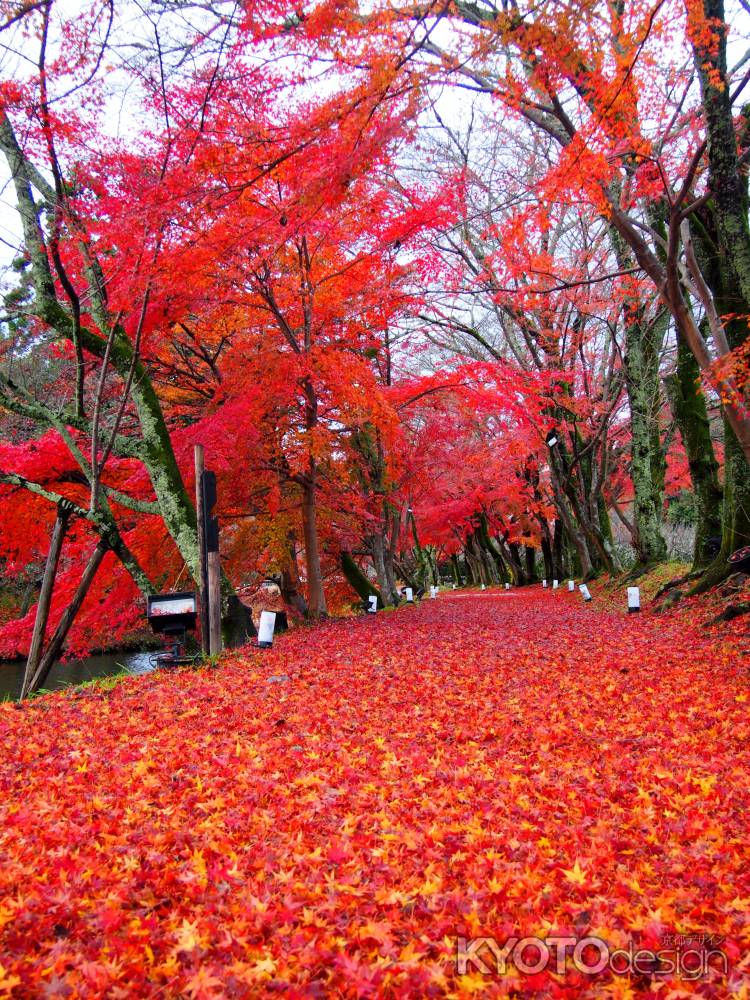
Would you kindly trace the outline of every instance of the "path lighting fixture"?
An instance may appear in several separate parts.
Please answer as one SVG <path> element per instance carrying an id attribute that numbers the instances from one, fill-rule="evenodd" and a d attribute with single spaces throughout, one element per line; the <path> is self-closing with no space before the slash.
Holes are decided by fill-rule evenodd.
<path id="1" fill-rule="evenodd" d="M 553 579 L 553 589 L 558 589 L 559 585 L 559 581 L 557 579 Z"/>
<path id="2" fill-rule="evenodd" d="M 547 588 L 547 580 L 543 578 L 542 583 L 543 588 Z"/>
<path id="3" fill-rule="evenodd" d="M 271 648 L 273 644 L 276 616 L 275 612 L 263 610 L 260 614 L 258 633 L 258 646 L 262 648 Z"/>
<path id="4" fill-rule="evenodd" d="M 155 665 L 159 667 L 170 667 L 194 662 L 194 657 L 185 655 L 186 632 L 195 630 L 198 610 L 197 603 L 197 594 L 193 591 L 147 595 L 147 617 L 153 632 L 163 638 L 163 650 L 155 656 Z"/>
<path id="5" fill-rule="evenodd" d="M 628 587 L 627 591 L 628 613 L 635 613 L 640 612 L 640 592 L 638 587 Z"/>
<path id="6" fill-rule="evenodd" d="M 406 599 L 407 603 L 413 603 L 414 601 L 413 588 L 409 587 L 406 587 L 405 592 Z"/>
<path id="7" fill-rule="evenodd" d="M 377 612 L 377 596 L 371 594 L 368 598 L 368 604 L 367 613 L 374 614 Z"/>
<path id="8" fill-rule="evenodd" d="M 575 590 L 575 582 L 573 579 L 569 579 L 568 584 L 568 591 L 570 592 L 574 592 Z"/>
<path id="9" fill-rule="evenodd" d="M 592 599 L 589 589 L 586 584 L 580 584 L 579 589 L 583 597 L 585 602 L 590 602 Z"/>

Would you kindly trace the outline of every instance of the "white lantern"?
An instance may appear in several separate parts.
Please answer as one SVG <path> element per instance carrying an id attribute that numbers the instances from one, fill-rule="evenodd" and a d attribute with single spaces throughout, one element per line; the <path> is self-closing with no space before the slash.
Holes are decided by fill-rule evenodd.
<path id="1" fill-rule="evenodd" d="M 586 584 L 579 585 L 579 589 L 583 597 L 585 602 L 588 602 L 592 600 L 592 597 L 588 588 Z"/>
<path id="2" fill-rule="evenodd" d="M 367 612 L 373 614 L 377 612 L 377 595 L 372 595 L 368 597 L 368 605 Z"/>
<path id="3" fill-rule="evenodd" d="M 568 582 L 568 591 L 570 592 L 574 592 L 575 588 L 575 584 L 574 580 L 570 579 Z"/>
<path id="4" fill-rule="evenodd" d="M 413 597 L 413 589 L 410 587 L 406 587 L 406 599 L 407 603 L 413 603 L 414 598 Z"/>
<path id="5" fill-rule="evenodd" d="M 554 579 L 553 582 L 553 589 L 558 589 L 559 585 L 559 581 L 556 579 Z"/>
<path id="6" fill-rule="evenodd" d="M 638 587 L 627 587 L 628 613 L 633 613 L 640 612 L 640 592 Z"/>
<path id="7" fill-rule="evenodd" d="M 505 590 L 509 590 L 510 588 L 510 583 L 506 582 L 505 585 Z"/>
<path id="8" fill-rule="evenodd" d="M 481 586 L 481 591 L 484 591 L 486 588 L 484 583 L 482 583 Z"/>
<path id="9" fill-rule="evenodd" d="M 270 648 L 273 644 L 275 626 L 276 612 L 265 611 L 261 611 L 258 632 L 258 646 L 262 648 Z"/>
<path id="10" fill-rule="evenodd" d="M 430 588 L 430 598 L 433 599 L 436 597 L 437 589 L 433 584 Z"/>
<path id="11" fill-rule="evenodd" d="M 542 584 L 543 588 L 546 588 L 547 586 L 547 580 L 545 579 L 543 579 Z"/>

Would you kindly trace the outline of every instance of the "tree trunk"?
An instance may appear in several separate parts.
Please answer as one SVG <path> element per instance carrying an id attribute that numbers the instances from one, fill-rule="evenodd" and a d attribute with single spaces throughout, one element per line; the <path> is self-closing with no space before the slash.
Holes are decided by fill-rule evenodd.
<path id="1" fill-rule="evenodd" d="M 27 693 L 30 694 L 42 687 L 54 663 L 61 651 L 68 633 L 97 573 L 99 567 L 109 547 L 105 539 L 100 539 L 85 568 L 77 589 L 70 604 L 66 609 L 53 635 L 34 675 L 28 687 Z"/>
<path id="2" fill-rule="evenodd" d="M 652 453 L 653 441 L 652 430 L 653 394 L 658 387 L 658 382 L 647 364 L 643 347 L 644 332 L 640 323 L 630 317 L 626 322 L 626 346 L 624 356 L 627 389 L 630 407 L 631 429 L 631 457 L 630 470 L 634 493 L 633 511 L 634 521 L 634 540 L 638 561 L 644 564 L 661 561 L 666 558 L 666 544 L 661 531 L 661 513 L 654 502 L 658 492 L 653 478 L 654 464 Z"/>
<path id="3" fill-rule="evenodd" d="M 530 546 L 525 546 L 525 572 L 527 583 L 535 583 L 537 580 L 536 565 L 536 550 Z"/>
<path id="4" fill-rule="evenodd" d="M 36 610 L 35 622 L 20 695 L 22 699 L 34 690 L 31 685 L 39 664 L 47 625 L 59 560 L 68 524 L 69 516 L 62 508 L 58 508 L 57 516 L 55 521 Z"/>
<path id="5" fill-rule="evenodd" d="M 722 542 L 719 554 L 707 568 L 694 591 L 701 592 L 721 581 L 729 572 L 727 557 L 737 548 L 750 543 L 750 426 L 746 440 L 735 433 L 738 425 L 731 412 L 731 408 L 724 403 L 724 435 L 725 451 L 724 474 L 724 501 L 722 519 Z M 699 219 L 692 220 L 691 231 L 694 235 L 696 252 L 707 283 L 714 297 L 718 314 L 729 317 L 723 325 L 729 347 L 733 349 L 743 344 L 747 336 L 747 316 L 750 312 L 750 300 L 745 299 L 737 273 L 738 261 L 733 260 L 731 251 L 723 242 L 717 207 L 713 202 L 708 202 Z M 747 207 L 746 182 L 742 181 L 741 201 Z"/>
<path id="6" fill-rule="evenodd" d="M 611 553 L 615 568 L 619 570 L 620 566 L 620 561 L 615 551 L 611 520 L 605 499 L 601 491 L 598 496 L 598 513 L 600 528 L 602 534 Z M 572 575 L 572 567 L 568 566 L 568 573 Z"/>
<path id="7" fill-rule="evenodd" d="M 378 603 L 378 608 L 384 608 L 384 603 L 381 594 L 361 570 L 349 552 L 342 551 L 340 557 L 342 570 L 347 581 L 366 605 L 369 596 L 376 596 Z"/>
<path id="8" fill-rule="evenodd" d="M 385 571 L 389 590 L 393 596 L 394 603 L 398 603 L 400 599 L 397 586 L 397 572 L 395 567 L 396 559 L 401 532 L 401 511 L 384 502 L 384 522 L 386 529 L 384 536 L 387 542 L 384 554 Z"/>
<path id="9" fill-rule="evenodd" d="M 314 617 L 327 615 L 327 609 L 324 591 L 317 525 L 316 473 L 314 460 L 310 459 L 309 471 L 303 486 L 303 505 L 302 509 L 305 549 L 305 559 L 307 575 L 308 600 L 309 614 Z"/>
<path id="10" fill-rule="evenodd" d="M 710 563 L 712 556 L 708 544 L 710 539 L 722 536 L 722 505 L 723 493 L 719 480 L 719 470 L 714 451 L 704 396 L 699 387 L 700 372 L 697 362 L 683 341 L 678 339 L 677 371 L 665 380 L 671 408 L 687 454 L 695 505 L 695 537 L 693 557 L 693 570 L 702 570 Z"/>
<path id="11" fill-rule="evenodd" d="M 744 453 L 731 428 L 725 420 L 725 434 L 724 499 L 722 526 L 722 542 L 720 551 L 691 593 L 702 593 L 723 580 L 729 574 L 728 557 L 737 548 L 750 544 L 750 467 L 745 459 Z"/>
<path id="12" fill-rule="evenodd" d="M 303 615 L 307 614 L 307 604 L 300 590 L 300 584 L 297 560 L 297 542 L 294 532 L 290 531 L 287 537 L 287 545 L 285 557 L 281 567 L 281 593 L 285 602 Z"/>
<path id="13" fill-rule="evenodd" d="M 391 585 L 387 565 L 387 545 L 382 533 L 376 533 L 369 536 L 367 543 L 372 557 L 380 592 L 386 604 L 393 605 L 398 604 L 398 596 L 395 585 Z"/>
<path id="14" fill-rule="evenodd" d="M 724 0 L 702 0 L 707 25 L 694 44 L 694 58 L 700 84 L 706 127 L 709 170 L 709 184 L 718 234 L 720 256 L 728 277 L 746 303 L 750 303 L 750 225 L 748 221 L 748 197 L 747 180 L 740 170 L 737 139 L 733 115 L 730 81 L 727 77 L 727 28 L 725 22 Z"/>
<path id="15" fill-rule="evenodd" d="M 473 553 L 471 551 L 467 540 L 464 544 L 464 559 L 467 577 L 467 583 L 471 586 L 480 585 L 482 581 Z"/>
<path id="16" fill-rule="evenodd" d="M 538 518 L 541 528 L 541 548 L 544 566 L 544 571 L 543 575 L 545 579 L 549 579 L 553 577 L 552 542 L 552 538 L 547 521 L 540 517 Z"/>
<path id="17" fill-rule="evenodd" d="M 559 515 L 558 519 L 562 524 L 569 539 L 575 548 L 581 567 L 581 573 L 584 580 L 591 579 L 594 575 L 594 565 L 587 538 L 584 532 L 580 527 L 572 510 L 561 488 L 555 467 L 553 464 L 551 479 L 556 509 Z M 551 553 L 553 574 L 561 571 L 560 561 L 555 567 L 554 542 Z"/>
<path id="18" fill-rule="evenodd" d="M 562 520 L 555 520 L 552 550 L 552 567 L 551 578 L 561 580 L 565 578 L 565 539 L 566 533 Z"/>

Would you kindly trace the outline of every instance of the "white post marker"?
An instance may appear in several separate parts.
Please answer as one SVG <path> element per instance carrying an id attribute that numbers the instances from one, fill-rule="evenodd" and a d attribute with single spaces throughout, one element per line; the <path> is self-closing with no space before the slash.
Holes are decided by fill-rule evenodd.
<path id="1" fill-rule="evenodd" d="M 547 588 L 547 580 L 545 579 L 543 579 L 542 584 L 543 588 Z"/>
<path id="2" fill-rule="evenodd" d="M 262 648 L 270 648 L 273 644 L 275 626 L 276 612 L 261 611 L 258 632 L 258 646 Z"/>
<path id="3" fill-rule="evenodd" d="M 457 588 L 457 586 L 454 582 L 451 589 L 456 590 Z"/>
<path id="4" fill-rule="evenodd" d="M 506 582 L 505 585 L 505 590 L 509 590 L 510 588 L 510 583 Z"/>
<path id="5" fill-rule="evenodd" d="M 414 598 L 413 597 L 413 589 L 410 587 L 406 587 L 406 599 L 407 603 L 413 603 Z"/>
<path id="6" fill-rule="evenodd" d="M 484 591 L 486 588 L 484 583 L 482 583 L 481 586 L 481 591 Z"/>
<path id="7" fill-rule="evenodd" d="M 627 587 L 628 613 L 635 613 L 640 612 L 640 592 L 638 587 Z"/>
<path id="8" fill-rule="evenodd" d="M 579 589 L 583 597 L 585 602 L 588 602 L 592 600 L 592 596 L 586 584 L 580 584 Z"/>
<path id="9" fill-rule="evenodd" d="M 570 592 L 574 592 L 575 590 L 575 584 L 574 580 L 570 579 L 568 582 L 568 591 Z"/>
<path id="10" fill-rule="evenodd" d="M 555 579 L 553 581 L 553 589 L 558 589 L 559 585 L 559 581 Z"/>
<path id="11" fill-rule="evenodd" d="M 377 613 L 377 596 L 371 594 L 368 598 L 368 605 L 367 612 L 373 614 Z"/>
<path id="12" fill-rule="evenodd" d="M 436 588 L 433 584 L 430 588 L 430 598 L 433 599 L 436 597 Z"/>

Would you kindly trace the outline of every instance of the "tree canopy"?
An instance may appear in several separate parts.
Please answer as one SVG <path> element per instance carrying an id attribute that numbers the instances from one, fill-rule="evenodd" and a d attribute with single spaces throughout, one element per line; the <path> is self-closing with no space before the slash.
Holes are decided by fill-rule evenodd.
<path id="1" fill-rule="evenodd" d="M 446 573 L 478 583 L 592 576 L 665 559 L 670 512 L 694 524 L 694 586 L 707 587 L 725 575 L 728 554 L 750 541 L 748 122 L 745 108 L 747 15 L 716 0 L 524 5 L 310 2 L 294 10 L 268 1 L 136 5 L 96 0 L 74 15 L 56 0 L 0 7 L 5 66 L 0 84 L 0 138 L 10 216 L 0 344 L 0 551 L 3 577 L 19 594 L 14 618 L 0 627 L 0 657 L 27 655 L 38 608 L 20 595 L 38 581 L 57 526 L 61 551 L 50 622 L 79 601 L 72 629 L 61 638 L 73 652 L 127 641 L 143 623 L 139 595 L 198 578 L 192 449 L 200 443 L 218 477 L 224 594 L 273 574 L 311 617 L 341 609 L 373 587 L 386 604 L 398 601 L 400 584 L 427 585 Z"/>

